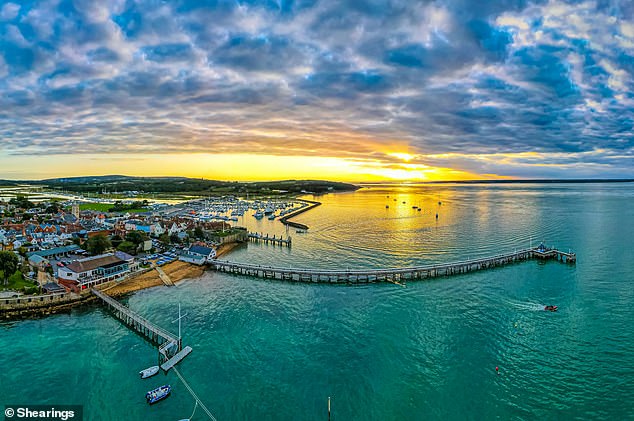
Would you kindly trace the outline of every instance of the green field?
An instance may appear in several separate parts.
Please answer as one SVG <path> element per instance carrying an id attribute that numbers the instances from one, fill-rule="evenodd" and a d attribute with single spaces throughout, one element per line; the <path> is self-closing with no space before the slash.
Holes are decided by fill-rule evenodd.
<path id="1" fill-rule="evenodd" d="M 8 285 L 4 285 L 4 281 L 0 280 L 0 290 L 4 291 L 5 290 L 24 291 L 25 287 L 29 288 L 37 285 L 35 284 L 29 280 L 23 278 L 23 279 L 19 280 L 15 282 L 9 282 Z"/>
<path id="2" fill-rule="evenodd" d="M 109 209 L 113 207 L 114 203 L 109 204 L 107 203 L 81 203 L 80 206 L 80 210 L 89 210 L 107 213 Z M 137 208 L 135 209 L 127 210 L 122 213 L 128 212 L 131 213 L 139 213 L 146 212 L 149 210 L 146 208 Z"/>

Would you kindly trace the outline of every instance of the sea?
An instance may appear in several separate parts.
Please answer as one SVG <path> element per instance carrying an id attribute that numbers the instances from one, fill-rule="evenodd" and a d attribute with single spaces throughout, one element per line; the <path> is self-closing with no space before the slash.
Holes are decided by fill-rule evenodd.
<path id="1" fill-rule="evenodd" d="M 292 237 L 292 248 L 250 242 L 221 257 L 228 260 L 296 268 L 389 268 L 458 261 L 544 244 L 577 253 L 576 266 L 554 261 L 528 261 L 494 269 L 455 276 L 395 284 L 333 285 L 261 280 L 209 271 L 170 288 L 160 287 L 136 292 L 121 300 L 133 310 L 176 334 L 179 302 L 182 308 L 182 338 L 194 351 L 178 365 L 180 373 L 217 420 L 419 420 L 619 420 L 634 418 L 634 183 L 570 184 L 446 184 L 366 186 L 354 192 L 306 197 L 323 203 L 294 219 L 311 227 L 304 233 L 285 228 L 281 223 L 246 215 L 237 223 L 252 231 Z M 209 418 L 173 371 L 141 381 L 137 372 L 158 362 L 158 350 L 95 304 L 41 319 L 0 322 L 0 400 L 5 404 L 83 405 L 84 420 L 203 420 Z M 151 407 L 144 401 L 145 392 L 163 384 L 172 385 L 172 396 Z M 544 305 L 558 305 L 558 312 L 544 312 Z"/>

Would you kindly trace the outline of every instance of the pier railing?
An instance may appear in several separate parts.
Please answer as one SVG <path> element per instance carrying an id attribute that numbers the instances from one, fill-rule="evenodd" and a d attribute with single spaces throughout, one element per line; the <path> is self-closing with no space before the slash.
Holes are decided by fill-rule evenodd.
<path id="1" fill-rule="evenodd" d="M 397 281 L 409 279 L 420 279 L 441 276 L 446 276 L 487 269 L 512 263 L 536 258 L 543 259 L 552 259 L 568 263 L 576 263 L 576 257 L 575 253 L 566 253 L 553 248 L 540 247 L 530 248 L 503 254 L 481 258 L 477 258 L 451 263 L 399 268 L 373 269 L 323 269 L 289 268 L 266 266 L 253 264 L 214 260 L 208 263 L 217 271 L 256 277 L 307 282 L 348 282 L 353 283 L 391 281 Z"/>
<path id="2" fill-rule="evenodd" d="M 271 236 L 268 234 L 257 233 L 253 233 L 249 232 L 248 235 L 248 239 L 252 241 L 258 242 L 271 243 L 271 244 L 285 246 L 290 247 L 292 243 L 292 240 L 290 236 L 285 239 L 281 237 L 276 237 L 276 235 Z"/>
<path id="3" fill-rule="evenodd" d="M 147 338 L 147 339 L 160 345 L 174 343 L 180 348 L 179 340 L 174 335 L 139 315 L 113 298 L 94 288 L 90 291 L 101 300 L 112 312 L 115 316 L 131 328 Z"/>

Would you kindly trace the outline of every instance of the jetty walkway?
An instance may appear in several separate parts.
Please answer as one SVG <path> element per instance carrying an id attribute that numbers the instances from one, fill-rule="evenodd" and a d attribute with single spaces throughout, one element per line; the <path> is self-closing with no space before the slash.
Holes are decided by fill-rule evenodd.
<path id="1" fill-rule="evenodd" d="M 301 282 L 328 283 L 350 283 L 395 282 L 454 275 L 493 268 L 517 262 L 533 259 L 550 259 L 572 264 L 576 264 L 576 254 L 571 252 L 568 253 L 541 245 L 539 247 L 520 250 L 495 256 L 467 260 L 453 263 L 401 268 L 348 270 L 308 269 L 275 267 L 216 260 L 210 261 L 209 265 L 218 271 L 222 272 L 261 278 Z"/>
<path id="2" fill-rule="evenodd" d="M 248 233 L 248 239 L 255 242 L 259 242 L 270 243 L 276 245 L 285 246 L 290 247 L 292 243 L 291 237 L 290 236 L 285 239 L 281 237 L 276 237 L 275 235 L 271 236 L 269 234 L 255 233 Z"/>
<path id="3" fill-rule="evenodd" d="M 90 292 L 102 301 L 117 319 L 121 321 L 131 329 L 158 346 L 159 354 L 161 361 L 161 367 L 165 372 L 172 368 L 193 350 L 188 346 L 183 349 L 182 344 L 180 339 L 164 329 L 147 320 L 105 293 L 92 287 Z"/>

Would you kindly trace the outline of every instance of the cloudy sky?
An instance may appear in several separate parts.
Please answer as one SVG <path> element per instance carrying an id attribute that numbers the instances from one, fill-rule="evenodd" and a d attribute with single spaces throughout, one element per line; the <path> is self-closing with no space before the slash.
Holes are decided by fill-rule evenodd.
<path id="1" fill-rule="evenodd" d="M 0 3 L 0 177 L 13 179 L 95 174 L 181 175 L 225 179 L 325 178 L 347 180 L 405 179 L 634 177 L 634 2 L 613 0 L 581 1 L 464 0 L 234 1 L 35 0 Z"/>

